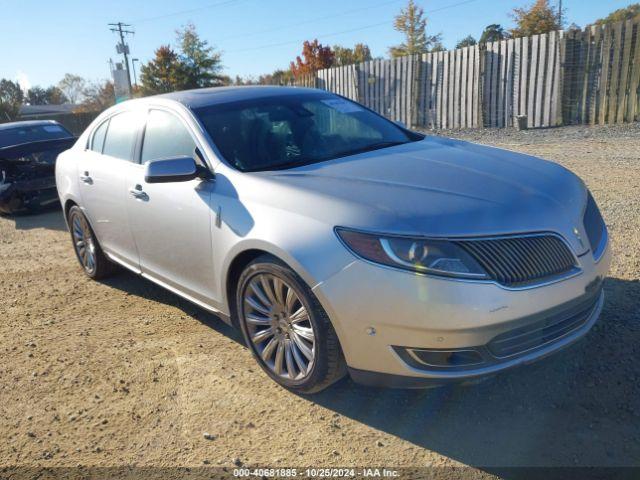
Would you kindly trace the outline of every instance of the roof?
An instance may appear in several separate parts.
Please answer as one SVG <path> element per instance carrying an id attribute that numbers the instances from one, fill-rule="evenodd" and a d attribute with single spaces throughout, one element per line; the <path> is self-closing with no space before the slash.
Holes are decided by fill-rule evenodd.
<path id="1" fill-rule="evenodd" d="M 220 87 L 206 88 L 182 91 L 158 95 L 157 98 L 162 98 L 177 101 L 192 109 L 207 106 L 238 101 L 255 99 L 278 96 L 297 95 L 304 93 L 322 93 L 318 90 L 309 88 L 270 86 L 234 86 L 232 87 Z"/>
<path id="2" fill-rule="evenodd" d="M 29 117 L 44 115 L 71 113 L 78 108 L 78 105 L 70 103 L 64 103 L 66 104 L 52 105 L 23 105 L 20 109 L 20 116 L 24 118 Z"/>
<path id="3" fill-rule="evenodd" d="M 7 130 L 15 128 L 34 126 L 49 125 L 61 125 L 57 122 L 52 120 L 32 120 L 28 121 L 21 121 L 5 123 L 0 123 L 0 130 Z"/>

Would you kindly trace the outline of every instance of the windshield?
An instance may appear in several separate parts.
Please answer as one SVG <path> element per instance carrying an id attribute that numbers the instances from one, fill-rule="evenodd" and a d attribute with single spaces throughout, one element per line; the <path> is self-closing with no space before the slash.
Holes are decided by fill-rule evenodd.
<path id="1" fill-rule="evenodd" d="M 6 129 L 0 129 L 0 147 L 9 146 L 38 141 L 56 139 L 67 138 L 72 137 L 72 134 L 60 125 L 54 124 L 47 124 L 43 125 L 36 125 L 18 126 Z"/>
<path id="2" fill-rule="evenodd" d="M 210 106 L 194 110 L 225 159 L 240 171 L 252 171 L 290 168 L 401 144 L 422 139 L 421 135 L 409 132 L 380 116 L 351 101 L 329 94 L 306 94 L 308 95 L 282 96 Z"/>

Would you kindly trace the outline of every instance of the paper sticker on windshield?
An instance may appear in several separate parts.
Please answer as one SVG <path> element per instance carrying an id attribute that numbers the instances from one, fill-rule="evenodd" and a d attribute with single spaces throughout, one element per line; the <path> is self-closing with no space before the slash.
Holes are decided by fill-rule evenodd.
<path id="1" fill-rule="evenodd" d="M 335 99 L 329 99 L 321 100 L 323 103 L 337 110 L 342 113 L 354 113 L 363 111 L 363 109 L 356 104 L 339 98 Z"/>
<path id="2" fill-rule="evenodd" d="M 43 127 L 45 131 L 52 133 L 56 133 L 61 132 L 63 131 L 61 127 L 56 125 L 51 125 L 53 126 L 45 126 Z"/>

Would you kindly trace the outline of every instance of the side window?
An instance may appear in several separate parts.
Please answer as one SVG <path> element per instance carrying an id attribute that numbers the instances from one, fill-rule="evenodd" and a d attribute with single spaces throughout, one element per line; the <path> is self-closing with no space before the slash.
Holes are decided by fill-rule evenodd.
<path id="1" fill-rule="evenodd" d="M 111 118 L 104 143 L 103 154 L 125 160 L 132 161 L 133 150 L 139 125 L 138 119 L 138 115 L 132 112 L 125 112 L 116 115 Z"/>
<path id="2" fill-rule="evenodd" d="M 105 120 L 94 132 L 91 141 L 91 145 L 90 149 L 95 152 L 102 153 L 104 142 L 105 136 L 108 128 L 109 120 Z"/>
<path id="3" fill-rule="evenodd" d="M 193 157 L 196 145 L 191 135 L 181 120 L 174 115 L 162 110 L 151 110 L 148 116 L 142 149 L 141 162 L 142 163 L 152 160 L 182 156 L 188 156 Z"/>

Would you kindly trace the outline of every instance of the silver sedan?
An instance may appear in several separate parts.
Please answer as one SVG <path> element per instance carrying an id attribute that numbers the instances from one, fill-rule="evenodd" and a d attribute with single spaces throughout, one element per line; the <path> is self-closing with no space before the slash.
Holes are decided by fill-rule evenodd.
<path id="1" fill-rule="evenodd" d="M 449 381 L 469 381 L 552 354 L 583 336 L 597 320 L 603 304 L 602 283 L 610 264 L 607 230 L 594 200 L 582 181 L 559 165 L 513 152 L 412 132 L 345 98 L 317 90 L 270 87 L 247 87 L 194 90 L 124 102 L 99 115 L 71 149 L 59 156 L 56 168 L 57 187 L 78 259 L 87 276 L 100 280 L 121 265 L 210 311 L 241 329 L 248 347 L 266 374 L 285 387 L 303 393 L 317 392 L 349 373 L 354 380 L 371 385 L 409 387 L 433 386 Z"/>

